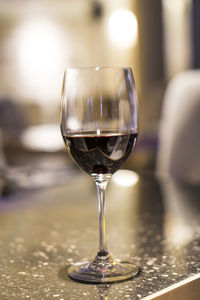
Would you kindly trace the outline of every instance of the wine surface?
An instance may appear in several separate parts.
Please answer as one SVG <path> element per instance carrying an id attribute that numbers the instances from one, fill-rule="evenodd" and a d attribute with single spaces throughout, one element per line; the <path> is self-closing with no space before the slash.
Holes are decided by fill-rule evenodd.
<path id="1" fill-rule="evenodd" d="M 123 164 L 130 154 L 135 144 L 137 137 L 137 133 L 123 134 L 117 133 L 113 133 L 97 135 L 93 133 L 87 133 L 74 135 L 63 135 L 64 140 L 69 153 L 75 161 L 79 166 L 81 168 L 90 175 L 105 174 L 113 174 Z"/>

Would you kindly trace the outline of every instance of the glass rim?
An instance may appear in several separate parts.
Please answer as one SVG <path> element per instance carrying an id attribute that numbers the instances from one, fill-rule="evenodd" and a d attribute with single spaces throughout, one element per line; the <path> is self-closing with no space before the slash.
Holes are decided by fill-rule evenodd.
<path id="1" fill-rule="evenodd" d="M 70 70 L 92 70 L 96 71 L 103 70 L 111 70 L 109 69 L 118 70 L 124 70 L 129 69 L 127 70 L 132 70 L 132 67 L 128 66 L 92 66 L 84 67 L 86 66 L 82 66 L 78 67 L 67 67 L 66 66 L 65 71 Z"/>

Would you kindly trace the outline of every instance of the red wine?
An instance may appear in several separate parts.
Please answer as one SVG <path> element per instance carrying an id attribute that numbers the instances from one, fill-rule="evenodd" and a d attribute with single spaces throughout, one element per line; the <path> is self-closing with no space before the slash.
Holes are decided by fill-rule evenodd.
<path id="1" fill-rule="evenodd" d="M 88 132 L 88 133 L 73 135 L 63 135 L 64 140 L 67 148 L 70 154 L 75 161 L 79 166 L 82 169 L 90 175 L 103 174 L 113 174 L 123 164 L 130 154 L 135 144 L 137 137 L 137 133 L 125 134 L 116 133 L 96 135 Z"/>
<path id="2" fill-rule="evenodd" d="M 79 166 L 81 168 L 90 175 L 105 174 L 113 174 L 123 163 L 127 159 L 131 152 L 135 144 L 137 136 L 137 133 L 125 134 L 116 133 L 96 135 L 93 133 L 86 132 L 88 133 L 73 135 L 63 135 L 64 140 L 67 148 L 70 154 L 75 161 Z"/>

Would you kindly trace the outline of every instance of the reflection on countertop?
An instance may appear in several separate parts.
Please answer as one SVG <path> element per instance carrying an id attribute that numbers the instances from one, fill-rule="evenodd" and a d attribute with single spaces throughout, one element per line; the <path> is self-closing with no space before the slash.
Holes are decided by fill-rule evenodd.
<path id="1" fill-rule="evenodd" d="M 95 185 L 89 176 L 82 174 L 73 177 L 65 184 L 57 185 L 40 190 L 17 192 L 10 197 L 8 207 L 0 201 L 0 207 L 3 207 L 0 214 L 0 258 L 1 262 L 0 269 L 1 284 L 0 289 L 1 299 L 110 299 L 142 299 L 166 288 L 200 273 L 200 217 L 199 187 L 186 187 L 167 180 L 160 180 L 152 174 L 143 173 L 139 175 L 139 180 L 129 186 L 120 186 L 115 180 L 110 180 L 107 192 L 107 219 L 108 247 L 113 257 L 125 260 L 131 260 L 141 268 L 138 276 L 131 280 L 107 286 L 80 284 L 69 279 L 66 272 L 67 265 L 79 260 L 91 258 L 96 253 L 98 242 L 98 225 L 96 192 Z"/>

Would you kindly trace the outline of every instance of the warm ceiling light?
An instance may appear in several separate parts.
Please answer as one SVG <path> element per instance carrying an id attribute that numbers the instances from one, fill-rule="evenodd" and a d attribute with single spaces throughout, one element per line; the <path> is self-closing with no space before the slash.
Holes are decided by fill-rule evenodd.
<path id="1" fill-rule="evenodd" d="M 24 21 L 15 33 L 15 38 L 17 58 L 20 77 L 23 83 L 23 85 L 33 96 L 45 99 L 56 96 L 57 91 L 56 82 L 57 74 L 59 74 L 61 69 L 63 70 L 63 54 L 62 39 L 59 28 L 54 23 L 49 20 L 33 19 L 34 20 Z"/>
<path id="2" fill-rule="evenodd" d="M 112 44 L 117 47 L 121 49 L 131 48 L 132 47 L 136 44 L 137 38 L 137 20 L 135 16 L 132 11 L 125 9 L 121 9 L 112 13 L 109 19 L 108 28 L 109 26 L 109 38 Z"/>

